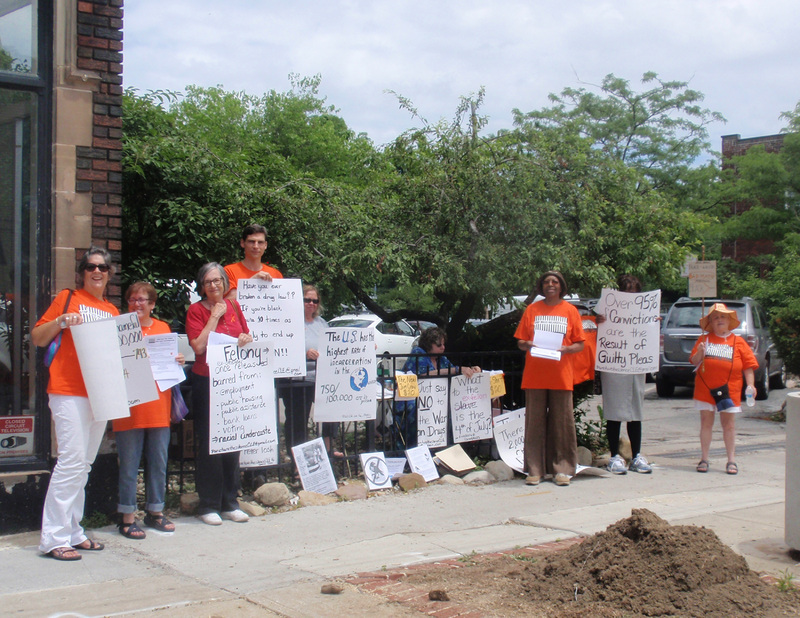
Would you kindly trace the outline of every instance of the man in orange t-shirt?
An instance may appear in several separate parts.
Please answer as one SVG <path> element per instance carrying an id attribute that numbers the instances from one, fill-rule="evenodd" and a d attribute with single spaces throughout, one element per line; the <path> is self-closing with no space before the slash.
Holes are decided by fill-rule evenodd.
<path id="1" fill-rule="evenodd" d="M 253 278 L 268 281 L 277 278 L 284 278 L 279 270 L 261 262 L 262 257 L 268 246 L 266 238 L 266 228 L 258 224 L 253 224 L 245 227 L 239 244 L 244 250 L 245 257 L 242 261 L 223 267 L 230 281 L 230 288 L 225 298 L 236 298 L 237 283 L 239 279 L 246 279 Z"/>

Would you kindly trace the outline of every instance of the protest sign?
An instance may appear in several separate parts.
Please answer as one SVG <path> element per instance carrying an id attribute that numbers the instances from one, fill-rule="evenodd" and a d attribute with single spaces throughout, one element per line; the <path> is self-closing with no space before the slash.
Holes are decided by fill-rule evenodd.
<path id="1" fill-rule="evenodd" d="M 392 485 L 391 480 L 392 478 L 384 453 L 380 452 L 364 453 L 360 454 L 360 459 L 366 482 L 369 490 L 391 489 Z"/>
<path id="2" fill-rule="evenodd" d="M 687 264 L 688 276 L 688 296 L 695 298 L 702 298 L 715 297 L 717 293 L 716 261 L 697 260 Z"/>
<path id="3" fill-rule="evenodd" d="M 376 372 L 377 368 L 374 338 L 374 330 L 370 328 L 330 328 L 324 332 L 317 362 L 317 371 L 314 418 L 316 422 L 340 422 L 376 420 Z"/>
<path id="4" fill-rule="evenodd" d="M 427 445 L 422 445 L 405 450 L 411 472 L 420 474 L 426 482 L 430 482 L 439 478 L 439 474 L 434 463 L 433 458 Z"/>
<path id="5" fill-rule="evenodd" d="M 395 393 L 395 401 L 407 401 L 416 399 L 420 394 L 417 376 L 412 372 L 405 373 L 400 371 L 395 373 L 395 379 L 397 386 Z"/>
<path id="6" fill-rule="evenodd" d="M 486 372 L 490 377 L 490 397 L 493 399 L 504 396 L 506 393 L 506 388 L 504 378 L 504 372 L 500 369 L 495 371 L 490 371 Z"/>
<path id="7" fill-rule="evenodd" d="M 385 459 L 388 469 L 391 478 L 396 478 L 402 475 L 404 472 L 407 461 L 405 457 L 386 457 Z"/>
<path id="8" fill-rule="evenodd" d="M 122 361 L 129 407 L 159 399 L 158 390 L 154 380 L 149 357 L 137 313 L 133 312 L 120 315 L 115 317 L 120 353 Z"/>
<path id="9" fill-rule="evenodd" d="M 417 404 L 417 432 L 418 436 L 417 443 L 433 448 L 447 446 L 448 392 L 448 383 L 447 378 L 427 378 L 418 380 L 419 392 L 419 398 Z"/>
<path id="10" fill-rule="evenodd" d="M 322 438 L 320 437 L 308 442 L 292 447 L 292 452 L 304 490 L 322 494 L 334 493 L 338 486 L 331 467 Z"/>
<path id="11" fill-rule="evenodd" d="M 525 420 L 525 408 L 520 408 L 494 417 L 494 436 L 497 448 L 501 458 L 508 466 L 519 472 L 524 473 L 524 442 Z"/>
<path id="12" fill-rule="evenodd" d="M 454 442 L 458 443 L 476 440 L 488 439 L 492 437 L 491 403 L 490 392 L 490 377 L 482 372 L 474 374 L 471 379 L 463 375 L 454 376 L 451 380 L 450 387 L 450 403 Z"/>
<path id="13" fill-rule="evenodd" d="M 622 374 L 638 374 L 655 372 L 659 369 L 660 290 L 638 293 L 629 293 L 603 288 L 600 300 L 595 311 L 600 315 L 605 315 L 605 321 L 598 325 L 596 361 L 596 370 Z"/>
<path id="14" fill-rule="evenodd" d="M 253 342 L 241 347 L 234 343 L 207 346 L 207 360 L 209 367 L 210 411 L 209 454 L 258 449 L 263 466 L 277 464 L 278 448 L 277 419 L 275 402 L 274 381 L 269 367 L 272 357 L 270 345 L 264 342 Z"/>
<path id="15" fill-rule="evenodd" d="M 70 329 L 75 346 L 84 383 L 95 420 L 101 421 L 129 417 L 129 396 L 126 390 L 126 381 L 117 331 L 117 322 L 113 319 L 105 319 L 93 322 L 85 322 Z"/>
<path id="16" fill-rule="evenodd" d="M 302 283 L 300 279 L 274 279 L 270 282 L 259 279 L 240 279 L 237 284 L 237 297 L 247 324 L 255 342 L 270 342 L 273 356 L 270 369 L 275 377 L 306 376 L 305 336 L 304 313 L 302 295 Z"/>

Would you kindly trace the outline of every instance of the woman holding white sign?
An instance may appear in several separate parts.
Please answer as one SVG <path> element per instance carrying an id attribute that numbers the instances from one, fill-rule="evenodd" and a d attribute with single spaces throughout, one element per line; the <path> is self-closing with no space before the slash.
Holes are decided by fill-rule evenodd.
<path id="1" fill-rule="evenodd" d="M 642 442 L 642 427 L 646 374 L 621 374 L 602 371 L 601 376 L 603 399 L 603 409 L 611 457 L 607 467 L 609 471 L 615 474 L 624 475 L 629 470 L 640 473 L 652 473 L 652 467 L 640 451 Z M 619 291 L 629 293 L 642 293 L 642 285 L 638 278 L 632 275 L 624 274 L 619 276 L 617 286 Z M 626 429 L 630 441 L 632 458 L 629 465 L 619 453 L 620 434 L 622 421 L 626 423 Z M 596 321 L 601 325 L 605 320 L 602 306 L 595 309 L 599 314 Z"/>
<path id="2" fill-rule="evenodd" d="M 197 439 L 196 466 L 196 484 L 200 502 L 198 508 L 199 517 L 205 524 L 220 525 L 224 519 L 240 522 L 248 522 L 249 516 L 239 509 L 237 500 L 240 481 L 239 464 L 239 451 L 210 455 L 209 450 L 210 422 L 210 378 L 206 355 L 210 332 L 222 333 L 236 338 L 239 346 L 243 346 L 253 341 L 237 300 L 224 298 L 229 290 L 229 280 L 222 266 L 214 261 L 201 267 L 198 273 L 196 283 L 202 299 L 189 307 L 186 320 L 186 332 L 190 344 L 196 355 L 196 359 L 192 368 L 193 378 L 192 394 L 195 434 Z"/>
<path id="3" fill-rule="evenodd" d="M 527 485 L 538 485 L 544 475 L 551 475 L 558 486 L 569 486 L 571 476 L 575 474 L 577 463 L 577 441 L 573 411 L 573 362 L 566 354 L 574 354 L 583 350 L 585 338 L 580 315 L 575 307 L 562 299 L 568 293 L 565 279 L 558 271 L 548 271 L 542 275 L 537 283 L 536 290 L 544 299 L 531 304 L 526 309 L 514 336 L 518 339 L 518 348 L 526 352 L 522 384 L 526 397 L 524 459 Z"/>
<path id="4" fill-rule="evenodd" d="M 146 456 L 146 499 L 144 525 L 165 532 L 174 532 L 175 524 L 164 516 L 163 511 L 165 498 L 172 397 L 171 390 L 159 391 L 159 399 L 131 407 L 129 417 L 112 421 L 116 439 L 119 458 L 119 492 L 117 509 L 121 516 L 121 521 L 118 525 L 119 532 L 127 538 L 138 540 L 146 538 L 145 532 L 136 524 L 138 470 L 143 450 Z M 151 316 L 157 299 L 156 290 L 150 283 L 139 281 L 128 287 L 125 296 L 129 311 L 136 312 L 144 337 L 171 333 L 170 325 Z M 183 366 L 185 357 L 179 353 L 174 360 Z"/>
<path id="5" fill-rule="evenodd" d="M 87 538 L 79 522 L 83 517 L 86 483 L 108 422 L 94 420 L 70 328 L 86 322 L 109 318 L 120 314 L 118 309 L 104 298 L 107 286 L 114 273 L 110 252 L 100 247 L 91 247 L 78 262 L 75 291 L 64 289 L 59 293 L 31 332 L 31 340 L 35 346 L 56 348 L 50 367 L 50 377 L 47 389 L 58 447 L 57 462 L 51 476 L 43 511 L 40 551 L 57 560 L 68 561 L 81 560 L 78 550 L 103 550 L 103 544 Z"/>

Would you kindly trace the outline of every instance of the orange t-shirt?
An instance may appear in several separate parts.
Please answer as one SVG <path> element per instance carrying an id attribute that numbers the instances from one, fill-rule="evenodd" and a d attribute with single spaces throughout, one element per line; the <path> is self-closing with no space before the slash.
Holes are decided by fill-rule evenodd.
<path id="1" fill-rule="evenodd" d="M 230 291 L 237 290 L 237 284 L 239 279 L 247 279 L 251 278 L 260 272 L 268 272 L 273 279 L 283 278 L 283 275 L 276 269 L 266 264 L 262 264 L 260 270 L 254 271 L 249 269 L 244 266 L 243 262 L 239 262 L 223 267 L 229 279 L 230 287 Z"/>
<path id="2" fill-rule="evenodd" d="M 540 300 L 528 306 L 514 335 L 515 338 L 525 341 L 531 341 L 537 328 L 544 331 L 556 332 L 564 336 L 562 345 L 566 346 L 585 340 L 580 313 L 574 306 L 562 300 L 558 305 L 551 306 Z M 526 352 L 522 384 L 522 389 L 573 390 L 573 362 L 569 354 L 563 354 L 559 361 L 535 357 Z"/>
<path id="3" fill-rule="evenodd" d="M 54 358 L 49 370 L 49 380 L 47 392 L 51 394 L 88 397 L 84 383 L 70 328 L 61 331 L 62 336 L 60 347 Z M 85 322 L 97 321 L 119 315 L 118 309 L 105 299 L 99 300 L 91 294 L 82 289 L 75 290 L 71 299 L 67 311 L 63 310 L 70 290 L 64 289 L 56 297 L 35 326 L 39 326 L 55 319 L 65 313 L 80 313 Z"/>
<path id="4" fill-rule="evenodd" d="M 595 359 L 597 343 L 597 329 L 596 318 L 593 316 L 581 316 L 582 325 L 585 335 L 585 343 L 584 348 L 581 352 L 571 355 L 573 360 L 574 383 L 579 384 L 586 381 L 594 380 L 595 376 Z"/>
<path id="5" fill-rule="evenodd" d="M 163 392 L 159 390 L 159 398 L 153 401 L 140 404 L 130 408 L 130 417 L 113 420 L 112 424 L 114 432 L 136 429 L 166 427 L 170 426 L 171 398 L 171 388 Z M 167 334 L 171 332 L 169 324 L 154 318 L 152 323 L 149 327 L 142 326 L 142 331 L 144 336 Z"/>
<path id="6" fill-rule="evenodd" d="M 703 334 L 696 342 L 689 357 L 694 356 L 700 343 L 706 343 L 705 357 L 696 370 L 694 393 L 694 399 L 714 405 L 714 400 L 710 392 L 710 388 L 716 388 L 724 384 L 728 384 L 730 397 L 736 407 L 741 405 L 741 396 L 743 385 L 743 370 L 750 368 L 754 369 L 758 368 L 758 363 L 750 347 L 742 337 L 732 334 L 724 339 L 712 334 Z"/>

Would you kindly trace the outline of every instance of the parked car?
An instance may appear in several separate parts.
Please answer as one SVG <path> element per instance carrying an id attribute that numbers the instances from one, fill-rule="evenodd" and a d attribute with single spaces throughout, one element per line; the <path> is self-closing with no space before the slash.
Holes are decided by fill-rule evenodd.
<path id="1" fill-rule="evenodd" d="M 702 332 L 698 322 L 715 302 L 722 302 L 730 309 L 735 310 L 741 325 L 732 332 L 743 337 L 751 347 L 759 363 L 759 368 L 755 371 L 756 399 L 763 400 L 767 398 L 770 388 L 785 388 L 786 369 L 770 336 L 767 317 L 763 308 L 752 298 L 744 297 L 739 300 L 726 300 L 706 299 L 704 303 L 698 299 L 682 298 L 675 302 L 669 310 L 662 324 L 659 369 L 656 379 L 657 394 L 661 397 L 672 396 L 676 385 L 691 386 L 694 381 L 694 367 L 688 360 L 695 342 Z"/>
<path id="2" fill-rule="evenodd" d="M 375 332 L 376 354 L 381 355 L 385 353 L 401 355 L 409 355 L 418 337 L 418 332 L 404 320 L 389 323 L 385 322 L 376 315 L 367 313 L 344 315 L 333 319 L 328 322 L 330 327 L 374 328 Z"/>

